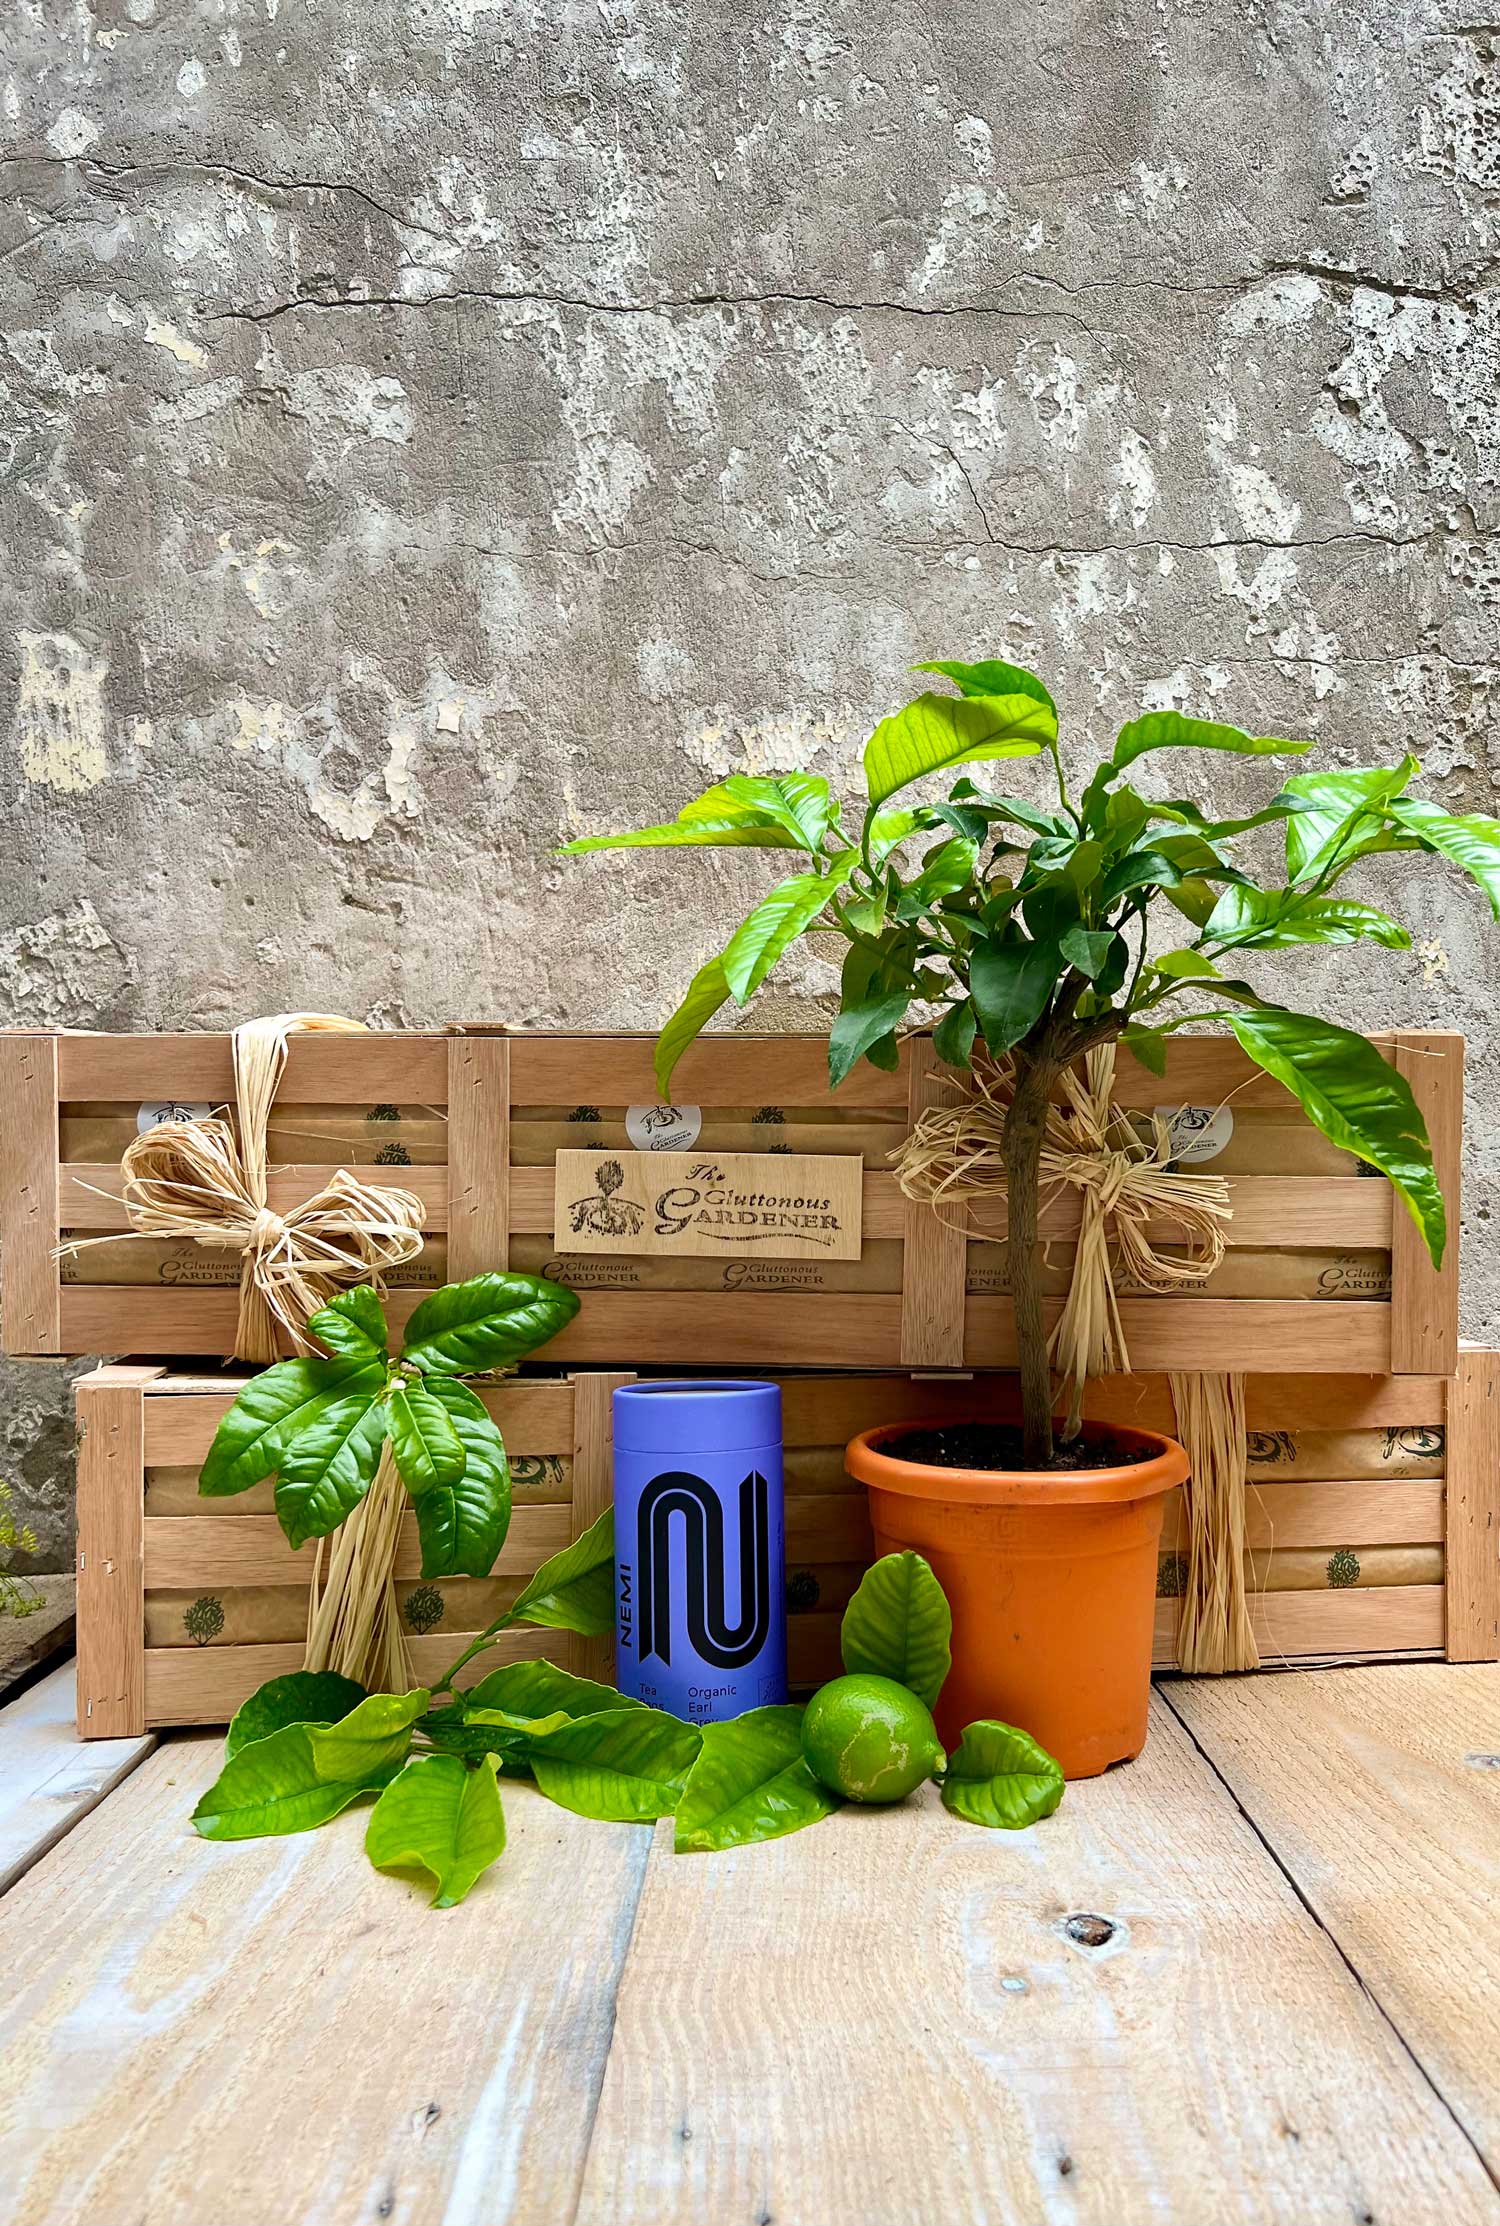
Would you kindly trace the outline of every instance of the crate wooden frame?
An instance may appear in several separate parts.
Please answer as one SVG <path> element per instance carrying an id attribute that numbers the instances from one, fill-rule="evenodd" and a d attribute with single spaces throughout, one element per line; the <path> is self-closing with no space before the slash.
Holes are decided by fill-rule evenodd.
<path id="1" fill-rule="evenodd" d="M 238 1302 L 230 1289 L 62 1284 L 54 1252 L 64 1227 L 96 1233 L 125 1227 L 118 1165 L 60 1166 L 59 1109 L 70 1101 L 232 1100 L 230 1036 L 0 1033 L 0 1202 L 0 1349 L 16 1354 L 224 1355 L 231 1349 Z M 1379 1177 L 1231 1176 L 1231 1247 L 1275 1246 L 1294 1227 L 1299 1245 L 1391 1249 L 1390 1300 L 1124 1297 L 1121 1316 L 1136 1369 L 1233 1369 L 1251 1353 L 1263 1368 L 1363 1374 L 1449 1374 L 1457 1357 L 1459 1173 L 1463 1104 L 1463 1037 L 1413 1032 L 1372 1039 L 1411 1083 L 1427 1119 L 1454 1236 L 1438 1272 L 1390 1185 Z M 655 1102 L 651 1037 L 471 1031 L 293 1036 L 277 1103 L 355 1105 L 392 1101 L 445 1106 L 450 1130 L 447 1166 L 360 1167 L 362 1181 L 399 1184 L 424 1198 L 430 1231 L 446 1233 L 450 1280 L 508 1264 L 511 1235 L 552 1231 L 553 1170 L 509 1163 L 513 1105 Z M 588 1291 L 580 1314 L 546 1355 L 568 1366 L 741 1365 L 858 1368 L 1010 1368 L 1017 1360 L 1011 1300 L 967 1293 L 965 1237 L 923 1203 L 906 1200 L 888 1168 L 864 1167 L 863 1235 L 904 1241 L 900 1292 Z M 683 1057 L 676 1080 L 681 1100 L 711 1108 L 763 1103 L 809 1108 L 828 1105 L 825 1039 L 736 1035 L 704 1036 Z M 1115 1099 L 1129 1108 L 1179 1102 L 1294 1108 L 1294 1100 L 1226 1037 L 1178 1038 L 1163 1081 L 1122 1051 L 1117 1060 Z M 912 1119 L 949 1085 L 926 1037 L 907 1040 L 894 1074 L 858 1066 L 831 1102 Z M 319 1187 L 327 1166 L 275 1167 L 269 1203 L 282 1211 Z M 1077 1225 L 1078 1201 L 1056 1201 L 1044 1232 L 1064 1239 Z M 392 1317 L 402 1322 L 422 1293 L 393 1290 Z M 1003 1203 L 984 1209 L 979 1226 L 1003 1234 Z"/>
<path id="2" fill-rule="evenodd" d="M 199 1463 L 233 1394 L 224 1382 L 144 1364 L 105 1366 L 78 1380 L 78 1729 L 84 1738 L 131 1735 L 151 1727 L 223 1721 L 264 1680 L 300 1666 L 298 1643 L 147 1648 L 144 1607 L 146 1589 L 286 1582 L 303 1569 L 271 1515 L 238 1513 L 235 1500 L 215 1501 L 200 1515 L 146 1517 L 146 1469 Z M 1445 1479 L 1398 1483 L 1274 1483 L 1256 1488 L 1250 1526 L 1272 1496 L 1277 1543 L 1335 1546 L 1358 1534 L 1372 1494 L 1381 1495 L 1383 1537 L 1429 1539 L 1436 1521 L 1446 1550 L 1443 1584 L 1259 1595 L 1252 1607 L 1265 1664 L 1422 1656 L 1484 1661 L 1500 1655 L 1500 1355 L 1465 1347 L 1455 1377 L 1251 1377 L 1246 1395 L 1251 1429 L 1360 1429 L 1442 1423 L 1449 1434 Z M 524 1574 L 585 1529 L 611 1501 L 611 1393 L 629 1371 L 509 1380 L 482 1393 L 515 1453 L 571 1451 L 571 1499 L 516 1507 L 496 1574 Z M 1014 1386 L 1004 1378 L 813 1374 L 781 1377 L 787 1450 L 836 1446 L 874 1421 L 1013 1410 Z M 852 1485 L 836 1491 L 788 1489 L 787 1568 L 865 1565 L 873 1552 L 864 1494 Z M 1171 1398 L 1163 1377 L 1117 1377 L 1090 1385 L 1089 1412 L 1099 1418 L 1171 1430 Z M 610 1644 L 524 1628 L 509 1634 L 470 1674 L 504 1661 L 544 1655 L 589 1676 L 610 1676 Z M 791 1675 L 802 1686 L 838 1672 L 838 1613 L 815 1612 L 788 1617 Z M 436 1675 L 473 1635 L 457 1630 L 410 1641 L 417 1674 Z M 1157 1602 L 1156 1666 L 1173 1667 L 1176 1607 Z M 416 1574 L 415 1529 L 409 1518 L 398 1574 Z"/>

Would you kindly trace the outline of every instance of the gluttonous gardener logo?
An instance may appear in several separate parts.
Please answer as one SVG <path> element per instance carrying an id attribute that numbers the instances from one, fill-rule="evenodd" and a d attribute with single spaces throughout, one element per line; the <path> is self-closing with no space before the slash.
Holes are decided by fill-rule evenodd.
<path id="1" fill-rule="evenodd" d="M 654 1653 L 670 1668 L 673 1616 L 670 1530 L 673 1516 L 682 1516 L 685 1533 L 685 1595 L 683 1609 L 689 1642 L 700 1659 L 726 1670 L 741 1668 L 753 1660 L 767 1642 L 771 1617 L 769 1487 L 759 1470 L 745 1476 L 738 1488 L 740 1615 L 735 1625 L 728 1622 L 725 1577 L 725 1519 L 719 1496 L 705 1480 L 688 1472 L 669 1471 L 657 1476 L 640 1496 L 637 1520 L 639 1658 L 643 1663 Z"/>

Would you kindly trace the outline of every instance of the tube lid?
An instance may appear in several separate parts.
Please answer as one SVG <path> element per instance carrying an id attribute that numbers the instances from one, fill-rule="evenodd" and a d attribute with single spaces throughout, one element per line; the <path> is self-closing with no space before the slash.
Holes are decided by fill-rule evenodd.
<path id="1" fill-rule="evenodd" d="M 780 1442 L 782 1430 L 781 1386 L 763 1381 L 687 1379 L 640 1382 L 616 1389 L 612 1396 L 614 1447 L 618 1450 L 653 1454 L 747 1450 Z"/>

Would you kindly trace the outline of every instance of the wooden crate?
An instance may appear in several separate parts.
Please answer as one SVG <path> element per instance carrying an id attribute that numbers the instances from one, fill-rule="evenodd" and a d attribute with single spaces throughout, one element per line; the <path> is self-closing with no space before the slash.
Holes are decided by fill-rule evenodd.
<path id="1" fill-rule="evenodd" d="M 862 1252 L 856 1261 L 575 1257 L 554 1247 L 554 1163 L 561 1146 L 626 1151 L 625 1109 L 654 1103 L 649 1037 L 458 1033 L 293 1036 L 269 1140 L 305 1154 L 274 1165 L 269 1202 L 281 1211 L 308 1195 L 347 1159 L 369 1180 L 401 1184 L 424 1197 L 432 1246 L 412 1272 L 431 1282 L 505 1265 L 548 1271 L 582 1290 L 582 1311 L 545 1356 L 568 1365 L 1004 1368 L 1016 1362 L 1011 1300 L 995 1290 L 1000 1254 L 902 1196 L 887 1161 L 918 1111 L 946 1086 L 927 1039 L 909 1040 L 894 1075 L 861 1066 L 830 1099 L 823 1038 L 709 1036 L 690 1048 L 678 1070 L 681 1100 L 701 1110 L 700 1153 L 753 1149 L 857 1156 L 861 1162 Z M 1115 1095 L 1128 1108 L 1231 1103 L 1249 1147 L 1249 1171 L 1231 1174 L 1230 1251 L 1214 1288 L 1185 1297 L 1125 1296 L 1120 1309 L 1135 1368 L 1234 1368 L 1252 1354 L 1264 1369 L 1444 1375 L 1457 1353 L 1457 1239 L 1438 1274 L 1388 1183 L 1327 1146 L 1285 1091 L 1226 1038 L 1178 1039 L 1163 1082 L 1122 1053 Z M 98 1249 L 60 1272 L 54 1254 L 60 1235 L 123 1229 L 118 1161 L 95 1147 L 130 1135 L 143 1100 L 220 1104 L 231 1095 L 229 1036 L 0 1035 L 0 1251 L 5 1269 L 0 1344 L 13 1353 L 227 1354 L 233 1341 L 238 1265 L 229 1255 L 190 1255 L 191 1288 L 127 1281 L 136 1246 Z M 1429 1034 L 1378 1039 L 1423 1101 L 1455 1233 L 1462 1103 L 1463 1039 Z M 1055 1200 L 1046 1222 L 1059 1289 L 1079 1209 L 1073 1193 Z M 420 1292 L 393 1289 L 393 1315 L 403 1320 Z M 1003 1235 L 1003 1206 L 981 1224 Z"/>
<path id="2" fill-rule="evenodd" d="M 197 1499 L 194 1478 L 232 1394 L 232 1379 L 184 1376 L 145 1364 L 104 1367 L 77 1383 L 80 1429 L 78 1581 L 79 1729 L 83 1737 L 120 1736 L 158 1725 L 223 1722 L 262 1681 L 300 1665 L 309 1547 L 294 1555 L 278 1528 L 267 1485 L 233 1499 Z M 1258 1461 L 1250 1498 L 1251 1546 L 1291 1550 L 1407 1547 L 1438 1558 L 1430 1582 L 1284 1591 L 1257 1592 L 1255 1614 L 1265 1662 L 1431 1655 L 1490 1660 L 1500 1648 L 1500 1356 L 1465 1349 L 1455 1379 L 1285 1376 L 1251 1379 L 1248 1418 L 1255 1433 L 1341 1433 L 1345 1466 L 1389 1472 L 1276 1480 L 1276 1461 Z M 788 1639 L 792 1680 L 806 1687 L 838 1672 L 838 1620 L 873 1551 L 864 1492 L 843 1471 L 843 1446 L 856 1431 L 882 1421 L 1013 1409 L 1014 1387 L 1004 1379 L 859 1374 L 782 1376 L 786 1450 Z M 610 1394 L 627 1372 L 510 1381 L 481 1393 L 506 1437 L 516 1474 L 514 1519 L 492 1583 L 513 1592 L 538 1563 L 588 1526 L 611 1497 Z M 469 1671 L 473 1677 L 500 1661 L 542 1654 L 595 1677 L 611 1674 L 608 1643 L 519 1629 Z M 1090 1387 L 1091 1414 L 1171 1430 L 1173 1412 L 1163 1378 L 1110 1378 Z M 436 1675 L 499 1606 L 490 1600 L 483 1618 L 417 1622 L 410 1642 L 418 1675 Z M 1350 1432 L 1381 1443 L 1399 1433 L 1424 1432 L 1447 1453 L 1373 1462 L 1348 1455 Z M 244 1602 L 273 1592 L 286 1625 L 274 1638 L 235 1644 L 234 1623 Z M 1157 1663 L 1171 1667 L 1177 1609 L 1169 1597 L 1158 1602 Z M 409 1610 L 419 1562 L 409 1518 L 397 1574 Z M 473 1605 L 479 1587 L 453 1579 L 421 1590 Z M 1174 1502 L 1167 1512 L 1166 1556 L 1178 1541 L 1181 1514 Z"/>

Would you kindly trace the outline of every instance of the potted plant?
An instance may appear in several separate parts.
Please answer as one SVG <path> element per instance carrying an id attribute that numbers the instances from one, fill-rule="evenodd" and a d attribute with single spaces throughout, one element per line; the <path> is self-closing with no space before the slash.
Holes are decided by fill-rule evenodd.
<path id="1" fill-rule="evenodd" d="M 1163 750 L 1299 757 L 1313 746 L 1165 711 L 1134 718 L 1081 780 L 1066 777 L 1053 698 L 1034 673 L 998 660 L 923 664 L 957 685 L 957 697 L 928 692 L 877 726 L 864 751 L 866 794 L 847 830 L 826 779 L 800 771 L 722 780 L 664 825 L 570 842 L 565 851 L 725 845 L 790 851 L 793 867 L 695 976 L 659 1036 L 656 1074 L 664 1097 L 680 1053 L 727 1002 L 747 1003 L 795 939 L 813 928 L 836 930 L 847 943 L 828 1059 L 835 1088 L 860 1058 L 893 1069 L 902 1031 L 931 1023 L 936 1053 L 955 1071 L 1004 1069 L 1003 1155 L 1021 1406 L 1018 1430 L 975 1424 L 939 1443 L 934 1433 L 870 1432 L 849 1447 L 849 1468 L 871 1487 L 879 1544 L 919 1549 L 953 1599 L 955 1659 L 938 1729 L 981 1714 L 1024 1724 L 1078 1776 L 1136 1753 L 1144 1739 L 1160 1496 L 1187 1473 L 1181 1448 L 1146 1432 L 1056 1431 L 1038 1237 L 1041 1161 L 1049 1101 L 1067 1069 L 1116 1040 L 1160 1071 L 1169 1035 L 1185 1026 L 1223 1022 L 1331 1140 L 1383 1171 L 1408 1205 L 1437 1263 L 1446 1244 L 1445 1211 L 1424 1122 L 1407 1083 L 1362 1035 L 1274 1002 L 1236 973 L 1242 955 L 1320 942 L 1410 948 L 1409 932 L 1385 912 L 1344 894 L 1344 874 L 1373 853 L 1441 853 L 1474 875 L 1500 917 L 1500 821 L 1451 814 L 1408 793 L 1420 765 L 1293 775 L 1259 810 L 1226 821 L 1185 796 L 1159 800 L 1135 786 L 1138 762 Z M 942 801 L 913 803 L 905 792 L 924 776 L 1046 752 L 1056 794 L 1048 806 L 980 786 L 963 770 Z M 1266 888 L 1235 862 L 1236 836 L 1283 822 L 1286 874 Z"/>

